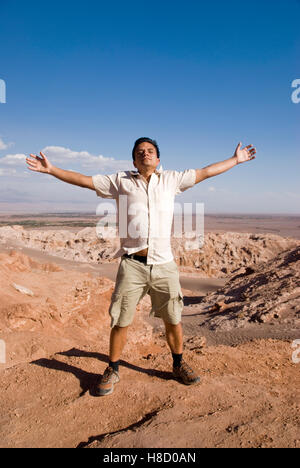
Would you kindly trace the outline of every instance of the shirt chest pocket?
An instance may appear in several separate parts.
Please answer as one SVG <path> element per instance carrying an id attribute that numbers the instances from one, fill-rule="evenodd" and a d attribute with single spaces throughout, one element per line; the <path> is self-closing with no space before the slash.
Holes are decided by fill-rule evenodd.
<path id="1" fill-rule="evenodd" d="M 143 210 L 148 206 L 147 194 L 145 190 L 141 187 L 136 184 L 125 184 L 120 187 L 119 196 L 119 200 L 122 200 L 123 208 L 129 212 Z"/>
<path id="2" fill-rule="evenodd" d="M 126 195 L 135 194 L 139 189 L 139 188 L 135 182 L 124 180 L 126 181 L 122 181 L 122 182 L 120 185 L 119 193 L 122 195 Z"/>
<path id="3" fill-rule="evenodd" d="M 164 212 L 168 212 L 173 211 L 174 205 L 174 198 L 173 194 L 168 191 L 161 191 L 157 190 L 154 194 L 155 203 L 159 211 Z"/>

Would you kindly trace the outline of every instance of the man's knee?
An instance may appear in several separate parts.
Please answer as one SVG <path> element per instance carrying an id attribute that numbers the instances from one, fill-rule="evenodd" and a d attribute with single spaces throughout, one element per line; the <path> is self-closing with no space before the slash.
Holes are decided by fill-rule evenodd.
<path id="1" fill-rule="evenodd" d="M 166 329 L 168 328 L 172 329 L 170 328 L 180 328 L 181 326 L 181 320 L 173 322 L 168 321 L 168 319 L 163 319 Z"/>
<path id="2" fill-rule="evenodd" d="M 183 307 L 184 306 L 183 301 L 183 296 L 181 291 L 176 292 L 171 292 L 165 295 L 164 300 L 160 299 L 156 300 L 154 295 L 153 298 L 152 305 L 152 309 L 154 312 L 153 316 L 163 319 L 164 322 L 173 325 L 177 325 L 181 323 Z"/>
<path id="3" fill-rule="evenodd" d="M 115 325 L 112 327 L 112 331 L 113 330 L 116 332 L 122 332 L 126 331 L 129 327 L 131 325 L 120 326 L 122 325 Z"/>
<path id="4" fill-rule="evenodd" d="M 177 324 L 166 322 L 168 321 L 164 321 L 165 326 L 166 336 L 181 336 L 183 332 L 182 330 L 182 326 L 181 322 L 175 323 Z"/>

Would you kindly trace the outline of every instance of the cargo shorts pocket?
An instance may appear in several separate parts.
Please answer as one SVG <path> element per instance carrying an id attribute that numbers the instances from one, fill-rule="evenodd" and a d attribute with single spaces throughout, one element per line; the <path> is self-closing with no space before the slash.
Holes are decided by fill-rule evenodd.
<path id="1" fill-rule="evenodd" d="M 184 305 L 183 300 L 183 296 L 181 291 L 174 293 L 171 292 L 167 301 L 158 308 L 154 303 L 150 314 L 162 319 L 168 323 L 176 325 L 181 321 L 182 312 Z"/>
<path id="2" fill-rule="evenodd" d="M 118 293 L 113 293 L 112 295 L 111 302 L 109 310 L 109 314 L 111 318 L 111 329 L 115 326 L 125 327 L 131 324 L 133 320 L 135 308 L 132 304 L 130 306 L 129 296 Z"/>

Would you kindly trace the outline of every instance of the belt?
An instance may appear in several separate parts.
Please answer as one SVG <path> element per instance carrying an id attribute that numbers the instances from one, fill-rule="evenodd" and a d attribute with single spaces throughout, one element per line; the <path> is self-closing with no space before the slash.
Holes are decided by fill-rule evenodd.
<path id="1" fill-rule="evenodd" d="M 123 256 L 127 258 L 129 258 L 137 260 L 145 264 L 147 264 L 147 256 L 142 256 L 134 254 L 124 254 Z"/>

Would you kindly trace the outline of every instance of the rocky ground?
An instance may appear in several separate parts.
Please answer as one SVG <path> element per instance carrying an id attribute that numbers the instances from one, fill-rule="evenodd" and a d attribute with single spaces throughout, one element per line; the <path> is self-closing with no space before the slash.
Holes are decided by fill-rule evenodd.
<path id="1" fill-rule="evenodd" d="M 243 267 L 233 273 L 222 289 L 207 295 L 199 301 L 194 303 L 193 313 L 201 314 L 204 320 L 201 325 L 206 325 L 212 330 L 230 330 L 238 328 L 246 329 L 249 324 L 266 323 L 276 326 L 285 324 L 290 330 L 299 329 L 300 325 L 300 246 L 280 253 L 274 258 L 266 262 L 258 264 L 255 268 L 249 267 Z"/>
<path id="2" fill-rule="evenodd" d="M 292 346 L 293 340 L 300 339 L 299 310 L 299 241 L 267 236 L 248 240 L 257 246 L 251 250 L 252 265 L 235 262 L 224 287 L 206 295 L 183 288 L 185 305 L 183 316 L 185 335 L 185 357 L 201 376 L 201 383 L 194 387 L 187 387 L 172 379 L 170 353 L 165 341 L 164 332 L 158 319 L 149 319 L 149 298 L 145 297 L 139 306 L 124 353 L 120 370 L 121 380 L 112 395 L 100 398 L 95 396 L 94 387 L 106 367 L 110 321 L 107 313 L 114 284 L 110 279 L 81 271 L 74 261 L 74 269 L 66 269 L 54 262 L 38 262 L 16 248 L 0 253 L 0 338 L 6 345 L 6 363 L 0 364 L 0 447 L 7 447 L 213 447 L 300 447 L 299 413 L 300 399 L 300 364 L 291 356 L 299 356 Z M 219 256 L 214 254 L 215 265 L 235 257 L 218 239 Z M 235 245 L 232 251 L 238 255 L 242 246 Z M 198 268 L 190 273 L 195 276 L 200 273 Z M 263 253 L 259 257 L 260 244 Z"/>

